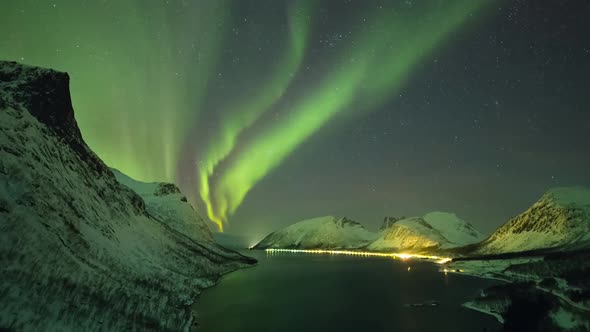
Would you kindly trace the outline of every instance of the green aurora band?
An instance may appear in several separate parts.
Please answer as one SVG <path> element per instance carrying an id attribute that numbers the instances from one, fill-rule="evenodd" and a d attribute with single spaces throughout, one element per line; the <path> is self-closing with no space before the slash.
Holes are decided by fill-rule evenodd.
<path id="1" fill-rule="evenodd" d="M 209 219 L 217 225 L 219 230 L 223 232 L 223 220 L 215 213 L 210 197 L 209 179 L 219 162 L 226 158 L 234 148 L 239 134 L 250 126 L 267 110 L 282 97 L 299 68 L 302 62 L 310 28 L 309 18 L 312 3 L 308 1 L 300 1 L 291 7 L 289 12 L 290 34 L 290 48 L 285 50 L 281 60 L 278 64 L 273 76 L 258 90 L 259 94 L 253 96 L 250 100 L 240 101 L 228 108 L 239 111 L 223 113 L 225 116 L 222 122 L 222 127 L 217 136 L 212 137 L 205 153 L 201 158 L 206 162 L 199 164 L 198 170 L 199 176 L 199 193 L 206 207 Z"/>
<path id="2" fill-rule="evenodd" d="M 296 148 L 337 114 L 350 108 L 357 99 L 361 101 L 356 107 L 363 110 L 373 109 L 398 91 L 405 81 L 413 68 L 452 32 L 462 25 L 472 13 L 481 7 L 486 1 L 456 0 L 443 3 L 423 2 L 419 9 L 413 8 L 414 16 L 405 11 L 380 13 L 374 17 L 373 22 L 380 25 L 384 33 L 374 34 L 367 34 L 359 38 L 360 42 L 351 51 L 354 55 L 341 63 L 329 75 L 289 112 L 290 117 L 259 134 L 256 140 L 234 152 L 237 156 L 215 183 L 213 189 L 215 206 L 211 208 L 210 218 L 219 225 L 235 212 L 251 189 L 265 176 L 276 167 Z M 419 19 L 420 13 L 433 13 L 426 19 Z"/>
<path id="3" fill-rule="evenodd" d="M 217 62 L 231 16 L 230 2 L 226 0 L 206 1 L 186 5 L 198 7 L 181 13 L 161 10 L 161 0 L 88 1 L 57 0 L 45 3 L 34 0 L 9 0 L 1 2 L 0 25 L 7 35 L 0 39 L 0 58 L 70 72 L 72 97 L 77 120 L 86 142 L 109 166 L 122 170 L 131 177 L 144 181 L 175 181 L 181 143 L 192 123 L 198 120 L 199 110 L 207 91 L 209 80 Z M 177 33 L 181 29 L 200 33 Z"/>

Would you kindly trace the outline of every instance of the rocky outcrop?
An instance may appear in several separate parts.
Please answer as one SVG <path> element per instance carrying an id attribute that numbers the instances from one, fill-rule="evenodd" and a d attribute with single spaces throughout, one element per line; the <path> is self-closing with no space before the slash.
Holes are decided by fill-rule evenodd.
<path id="1" fill-rule="evenodd" d="M 405 219 L 405 217 L 385 217 L 383 221 L 381 227 L 380 225 L 379 231 L 389 228 L 396 222 L 400 220 Z"/>
<path id="2" fill-rule="evenodd" d="M 151 207 L 138 193 L 118 182 L 111 171 L 85 144 L 75 120 L 70 100 L 68 74 L 21 65 L 11 62 L 0 62 L 0 265 L 0 327 L 16 330 L 110 330 L 179 331 L 193 320 L 189 306 L 202 289 L 216 283 L 220 275 L 254 262 L 252 260 L 218 246 L 198 230 L 191 236 L 171 226 L 162 218 L 151 212 Z M 159 192 L 171 192 L 169 185 Z"/>
<path id="3" fill-rule="evenodd" d="M 180 193 L 180 189 L 174 184 L 170 183 L 159 183 L 154 192 L 154 195 L 159 196 L 163 196 L 173 194 L 178 194 Z"/>

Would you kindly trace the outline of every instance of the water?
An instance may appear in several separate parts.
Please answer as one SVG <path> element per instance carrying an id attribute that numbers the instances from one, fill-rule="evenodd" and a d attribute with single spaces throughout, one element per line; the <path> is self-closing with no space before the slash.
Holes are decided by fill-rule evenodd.
<path id="1" fill-rule="evenodd" d="M 234 331 L 279 331 L 283 332 L 344 331 L 470 331 L 496 331 L 501 327 L 492 317 L 464 308 L 460 304 L 478 294 L 480 289 L 493 285 L 499 282 L 454 274 L 440 273 L 434 264 L 426 262 L 402 262 L 387 258 L 370 258 L 330 255 L 293 254 L 288 253 L 272 254 L 256 251 L 245 253 L 260 260 L 258 266 L 238 271 L 225 276 L 220 284 L 205 291 L 195 306 L 199 331 L 211 332 Z M 433 299 L 441 304 L 436 307 L 410 307 L 406 304 L 425 302 Z"/>

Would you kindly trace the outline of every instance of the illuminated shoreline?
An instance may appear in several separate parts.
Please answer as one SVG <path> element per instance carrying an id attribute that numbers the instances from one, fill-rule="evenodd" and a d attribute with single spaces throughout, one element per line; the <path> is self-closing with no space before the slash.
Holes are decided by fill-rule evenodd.
<path id="1" fill-rule="evenodd" d="M 444 264 L 451 261 L 452 259 L 448 257 L 444 257 L 427 255 L 404 253 L 391 253 L 369 252 L 364 251 L 342 250 L 309 249 L 280 249 L 270 248 L 265 250 L 265 252 L 270 253 L 280 252 L 295 253 L 318 254 L 343 255 L 370 257 L 389 257 L 395 259 L 405 260 L 414 259 L 422 259 L 431 260 L 438 264 Z"/>

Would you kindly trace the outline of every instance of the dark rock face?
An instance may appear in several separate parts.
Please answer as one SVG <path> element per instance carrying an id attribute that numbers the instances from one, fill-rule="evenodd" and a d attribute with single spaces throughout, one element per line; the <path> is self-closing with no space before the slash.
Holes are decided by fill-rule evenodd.
<path id="1" fill-rule="evenodd" d="M 389 228 L 396 222 L 400 220 L 405 219 L 405 217 L 401 216 L 403 217 L 385 217 L 381 226 L 379 230 L 383 230 Z"/>
<path id="2" fill-rule="evenodd" d="M 359 225 L 357 226 L 362 226 L 361 224 L 353 220 L 346 217 L 344 217 L 338 220 L 335 220 L 336 224 L 342 227 L 349 226 L 354 226 Z"/>
<path id="3" fill-rule="evenodd" d="M 156 188 L 154 194 L 156 196 L 161 196 L 180 193 L 180 189 L 174 184 L 170 183 L 160 183 Z"/>
<path id="4" fill-rule="evenodd" d="M 55 71 L 41 70 L 35 68 L 22 66 L 15 62 L 3 62 L 3 71 L 0 71 L 0 81 L 7 82 L 15 82 L 4 90 L 13 97 L 15 103 L 20 103 L 34 116 L 41 122 L 56 131 L 60 136 L 73 138 L 80 142 L 81 138 L 74 116 L 69 89 L 69 74 Z"/>
<path id="5" fill-rule="evenodd" d="M 69 87 L 70 76 L 66 73 L 21 65 L 15 62 L 8 62 L 0 61 L 0 90 L 4 90 L 4 94 L 0 95 L 1 104 L 10 106 L 21 105 L 40 122 L 44 124 L 71 147 L 87 165 L 90 169 L 99 174 L 108 173 L 108 168 L 87 146 L 83 140 L 74 116 Z"/>

